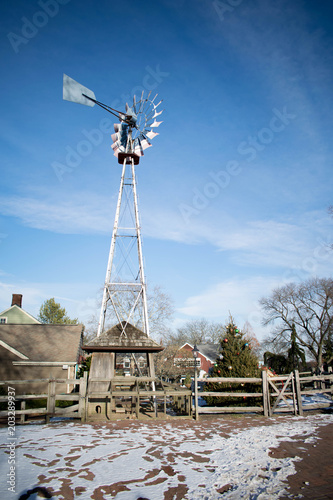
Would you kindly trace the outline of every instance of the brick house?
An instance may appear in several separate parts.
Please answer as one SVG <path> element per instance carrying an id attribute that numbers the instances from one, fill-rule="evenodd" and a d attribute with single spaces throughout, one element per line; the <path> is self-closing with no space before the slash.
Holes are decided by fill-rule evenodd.
<path id="1" fill-rule="evenodd" d="M 200 368 L 199 376 L 203 377 L 209 373 L 210 368 L 212 368 L 219 353 L 220 344 L 198 344 L 197 349 L 199 350 L 198 357 L 196 363 L 197 367 Z M 188 372 L 194 371 L 194 360 L 192 352 L 194 346 L 186 342 L 179 350 L 177 355 L 175 356 L 174 361 L 175 365 L 179 366 L 184 368 L 184 376 Z"/>

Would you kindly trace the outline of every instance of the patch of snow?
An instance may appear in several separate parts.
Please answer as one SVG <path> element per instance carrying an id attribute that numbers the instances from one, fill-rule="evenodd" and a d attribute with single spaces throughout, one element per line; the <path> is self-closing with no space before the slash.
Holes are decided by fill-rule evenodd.
<path id="1" fill-rule="evenodd" d="M 295 473 L 294 463 L 298 458 L 287 458 L 279 459 L 269 456 L 269 450 L 283 441 L 293 440 L 296 435 L 306 442 L 316 441 L 315 433 L 319 426 L 333 423 L 333 415 L 311 415 L 306 417 L 290 417 L 281 421 L 277 418 L 270 419 L 270 424 L 229 432 L 223 425 L 223 421 L 216 423 L 216 433 L 200 428 L 200 421 L 197 426 L 183 425 L 134 423 L 122 429 L 112 424 L 96 426 L 63 422 L 38 426 L 32 425 L 16 427 L 16 495 L 7 490 L 7 485 L 2 481 L 0 492 L 1 500 L 19 498 L 19 494 L 39 484 L 55 491 L 53 498 L 67 500 L 63 487 L 65 483 L 74 493 L 73 498 L 90 499 L 100 493 L 100 498 L 122 500 L 133 500 L 143 497 L 152 500 L 161 500 L 168 489 L 182 487 L 189 500 L 214 500 L 222 497 L 218 490 L 229 484 L 229 490 L 223 493 L 223 499 L 230 500 L 252 499 L 265 500 L 278 499 L 284 492 L 286 476 Z M 0 431 L 0 446 L 3 451 L 0 460 L 3 477 L 9 472 L 8 430 L 3 427 Z"/>
<path id="2" fill-rule="evenodd" d="M 319 393 L 318 394 L 308 395 L 302 395 L 302 405 L 306 410 L 306 406 L 315 405 L 326 404 L 333 405 L 333 402 L 331 396 L 325 394 Z M 280 400 L 278 404 L 279 407 L 286 407 L 287 405 L 283 399 Z M 293 406 L 293 400 L 289 398 L 286 398 L 290 406 Z"/>

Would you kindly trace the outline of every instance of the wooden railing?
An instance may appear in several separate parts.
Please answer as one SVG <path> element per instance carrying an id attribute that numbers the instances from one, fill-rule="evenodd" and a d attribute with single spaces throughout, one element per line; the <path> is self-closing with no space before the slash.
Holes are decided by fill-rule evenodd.
<path id="1" fill-rule="evenodd" d="M 164 415 L 166 415 L 167 405 L 171 400 L 179 414 L 190 416 L 192 408 L 191 391 L 174 386 L 149 377 L 117 377 L 112 379 L 92 378 L 88 380 L 86 371 L 81 379 L 60 379 L 14 380 L 0 381 L 0 387 L 7 387 L 15 393 L 14 399 L 15 403 L 15 417 L 20 416 L 20 422 L 25 424 L 27 417 L 45 417 L 47 422 L 52 417 L 65 417 L 78 418 L 85 422 L 90 417 L 98 418 L 98 415 L 91 415 L 88 411 L 88 406 L 93 400 L 95 405 L 111 403 L 111 410 L 115 413 L 126 413 L 125 405 L 116 406 L 116 402 L 130 400 L 134 402 L 130 409 L 130 413 L 135 413 L 137 418 L 142 414 L 142 403 L 149 400 L 154 404 L 151 405 L 157 416 L 157 404 L 162 405 Z M 44 383 L 48 388 L 47 392 L 38 394 L 19 394 L 19 385 L 24 386 Z M 77 387 L 77 392 L 66 394 L 57 392 L 57 387 L 60 383 Z M 33 400 L 46 400 L 42 407 L 34 408 L 26 408 L 28 402 Z M 56 406 L 57 401 L 69 401 L 75 403 L 65 408 Z M 0 395 L 0 402 L 8 404 L 12 397 L 7 395 Z M 96 383 L 103 383 L 108 386 L 106 390 L 96 390 Z M 0 411 L 0 419 L 6 418 L 9 409 Z M 161 389 L 156 389 L 156 383 L 160 384 Z"/>
<path id="2" fill-rule="evenodd" d="M 302 415 L 304 410 L 302 402 L 302 396 L 317 394 L 333 394 L 333 374 L 308 376 L 308 373 L 304 374 L 300 373 L 296 370 L 288 375 L 278 376 L 268 376 L 267 371 L 263 370 L 261 378 L 236 378 L 232 377 L 224 378 L 197 378 L 193 392 L 194 400 L 193 414 L 197 415 L 207 413 L 238 413 L 251 412 L 260 413 L 266 416 L 271 416 L 277 412 L 291 412 L 296 415 Z M 209 396 L 224 398 L 230 397 L 235 398 L 260 398 L 262 403 L 257 406 L 200 406 L 198 403 L 198 396 L 204 397 Z M 242 384 L 244 391 L 238 393 L 234 390 L 217 392 L 213 391 L 199 390 L 198 383 L 202 386 L 211 382 L 215 382 L 223 384 Z M 305 409 L 325 408 L 331 405 L 330 401 L 312 405 L 307 405 Z M 246 384 L 258 384 L 261 388 L 261 392 L 250 392 L 246 391 Z M 285 406 L 281 407 L 282 401 Z"/>
<path id="3" fill-rule="evenodd" d="M 20 422 L 23 423 L 26 421 L 26 417 L 38 416 L 45 417 L 46 421 L 49 421 L 50 417 L 63 417 L 82 418 L 85 413 L 86 392 L 87 382 L 87 373 L 80 379 L 44 379 L 22 380 L 14 380 L 0 381 L 0 387 L 6 386 L 13 389 L 11 393 L 15 392 L 14 400 L 16 408 L 15 411 L 15 416 L 20 416 Z M 20 394 L 18 389 L 21 384 L 25 386 L 44 383 L 48 388 L 48 392 L 39 394 Z M 57 394 L 57 384 L 64 384 L 78 386 L 78 392 L 66 394 Z M 27 409 L 27 402 L 35 400 L 45 400 L 45 406 Z M 67 407 L 56 407 L 56 401 L 71 401 L 77 403 Z M 9 402 L 10 398 L 8 395 L 0 395 L 0 402 Z M 8 416 L 8 410 L 0 410 L 0 418 Z M 16 409 L 19 403 L 20 409 Z"/>
<path id="4" fill-rule="evenodd" d="M 167 409 L 167 405 L 171 399 L 175 408 L 179 414 L 190 416 L 192 411 L 191 390 L 180 388 L 162 381 L 156 378 L 146 377 L 115 377 L 111 380 L 102 378 L 89 378 L 87 397 L 87 405 L 92 400 L 100 399 L 106 404 L 110 403 L 110 409 L 111 413 L 124 413 L 126 412 L 135 413 L 137 419 L 142 411 L 142 403 L 150 399 L 152 411 L 157 415 L 157 406 L 163 406 L 163 413 L 166 417 Z M 96 388 L 96 383 L 108 384 L 107 389 L 102 391 Z M 125 404 L 125 400 L 130 401 L 129 406 Z M 117 401 L 123 401 L 123 404 L 117 404 Z M 156 388 L 157 384 L 159 388 Z"/>
<path id="5" fill-rule="evenodd" d="M 93 400 L 97 405 L 100 400 L 116 414 L 128 411 L 125 404 L 120 406 L 117 401 L 130 401 L 130 412 L 135 414 L 137 418 L 142 414 L 144 405 L 148 400 L 153 403 L 150 408 L 157 414 L 157 405 L 164 407 L 162 412 L 165 417 L 167 410 L 167 405 L 171 400 L 179 415 L 185 415 L 189 416 L 193 413 L 197 418 L 199 414 L 210 413 L 260 413 L 266 416 L 271 416 L 276 413 L 290 412 L 296 415 L 303 415 L 304 408 L 301 397 L 317 394 L 327 394 L 332 396 L 333 390 L 333 374 L 321 375 L 311 375 L 300 373 L 296 370 L 288 375 L 269 377 L 266 371 L 262 371 L 262 378 L 198 378 L 194 386 L 194 392 L 148 377 L 117 377 L 113 379 L 90 379 L 88 384 L 86 371 L 81 379 L 49 379 L 0 381 L 0 387 L 13 388 L 7 395 L 0 395 L 0 403 L 8 403 L 15 401 L 15 420 L 19 415 L 21 423 L 25 423 L 28 417 L 43 416 L 48 422 L 51 417 L 65 417 L 78 418 L 84 421 L 91 415 L 88 410 L 88 406 Z M 221 398 L 258 398 L 258 406 L 201 406 L 197 404 L 198 397 L 211 396 Z M 211 382 L 217 382 L 223 384 L 242 384 L 242 392 L 237 392 L 231 390 L 218 392 L 199 390 L 198 383 L 202 385 Z M 19 394 L 19 386 L 45 383 L 48 389 L 44 394 Z M 59 384 L 69 384 L 77 388 L 75 392 L 68 394 L 56 392 Z M 35 400 L 45 400 L 45 404 L 41 407 L 35 408 L 27 408 L 28 402 Z M 307 405 L 306 409 L 324 408 L 330 406 L 331 400 L 319 404 Z M 98 382 L 107 383 L 107 389 L 99 391 L 94 390 L 94 384 Z M 247 384 L 258 384 L 258 392 L 251 392 L 246 390 Z M 64 408 L 57 406 L 57 401 L 71 401 L 72 405 Z M 0 420 L 9 415 L 8 409 L 0 410 Z M 159 383 L 159 389 L 154 385 Z"/>

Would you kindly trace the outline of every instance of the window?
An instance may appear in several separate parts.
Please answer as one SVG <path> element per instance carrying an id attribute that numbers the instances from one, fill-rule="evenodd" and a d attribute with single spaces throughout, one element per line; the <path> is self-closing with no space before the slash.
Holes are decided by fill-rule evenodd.
<path id="1" fill-rule="evenodd" d="M 6 317 L 2 317 L 1 319 L 0 317 L 0 324 L 6 324 L 7 322 L 7 318 Z"/>
<path id="2" fill-rule="evenodd" d="M 144 357 L 140 356 L 138 360 L 139 369 L 140 368 L 144 368 L 145 366 L 145 361 Z"/>
<path id="3" fill-rule="evenodd" d="M 130 367 L 130 359 L 126 357 L 125 356 L 123 363 L 123 365 L 125 369 L 129 369 Z"/>

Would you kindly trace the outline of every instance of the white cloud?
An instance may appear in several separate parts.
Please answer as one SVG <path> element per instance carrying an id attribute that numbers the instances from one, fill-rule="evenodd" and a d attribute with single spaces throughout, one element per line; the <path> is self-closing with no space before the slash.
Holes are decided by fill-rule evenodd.
<path id="1" fill-rule="evenodd" d="M 114 215 L 111 209 L 110 199 L 89 195 L 86 193 L 76 193 L 75 197 L 69 195 L 67 200 L 47 199 L 40 199 L 29 197 L 18 196 L 4 197 L 0 198 L 0 214 L 7 216 L 11 216 L 19 218 L 25 226 L 60 233 L 74 234 L 85 233 L 105 233 L 110 234 Z"/>
<path id="2" fill-rule="evenodd" d="M 329 244 L 333 240 L 332 229 L 332 222 L 325 211 L 315 211 L 273 220 L 242 220 L 231 217 L 222 210 L 218 211 L 209 207 L 196 216 L 192 217 L 190 223 L 185 222 L 181 215 L 172 208 L 164 210 L 158 207 L 145 205 L 142 215 L 144 236 L 190 244 L 209 244 L 221 251 L 229 252 L 234 263 L 240 266 L 275 267 L 290 269 L 296 268 L 313 274 L 327 273 L 333 260 L 333 255 L 329 250 Z M 3 215 L 18 217 L 25 226 L 59 233 L 78 234 L 94 234 L 98 233 L 111 234 L 114 217 L 114 207 L 109 198 L 77 192 L 76 195 L 64 201 L 39 196 L 35 198 L 15 196 L 0 198 L 0 211 Z"/>
<path id="3" fill-rule="evenodd" d="M 332 222 L 325 211 L 315 211 L 293 216 L 283 217 L 279 220 L 242 220 L 233 218 L 223 212 L 219 212 L 208 209 L 197 216 L 193 216 L 190 224 L 185 223 L 180 215 L 171 211 L 163 211 L 155 208 L 144 212 L 144 234 L 156 238 L 175 241 L 188 244 L 209 244 L 221 251 L 229 252 L 232 260 L 236 265 L 245 266 L 268 267 L 272 266 L 283 269 L 301 269 L 312 274 L 330 273 L 330 267 L 333 261 L 333 253 L 329 249 L 329 243 L 333 241 Z"/>
<path id="4" fill-rule="evenodd" d="M 242 279 L 235 279 L 222 282 L 204 290 L 200 294 L 188 297 L 184 306 L 178 309 L 179 312 L 189 317 L 205 317 L 215 321 L 219 321 L 224 322 L 228 317 L 230 312 L 239 326 L 243 326 L 246 321 L 250 322 L 259 340 L 269 331 L 261 325 L 262 315 L 258 302 L 261 297 L 270 293 L 273 289 L 281 284 L 277 278 L 269 277 L 265 278 L 253 277 Z"/>

